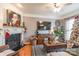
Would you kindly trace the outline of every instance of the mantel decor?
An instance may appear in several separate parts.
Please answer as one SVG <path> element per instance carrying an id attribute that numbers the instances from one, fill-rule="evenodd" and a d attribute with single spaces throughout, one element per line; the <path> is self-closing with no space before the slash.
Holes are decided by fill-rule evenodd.
<path id="1" fill-rule="evenodd" d="M 5 26 L 6 25 L 7 26 L 11 26 L 20 27 L 21 23 L 21 15 L 19 15 L 19 14 L 7 9 L 6 12 L 6 17 L 7 21 L 6 19 L 6 24 L 2 24 Z"/>

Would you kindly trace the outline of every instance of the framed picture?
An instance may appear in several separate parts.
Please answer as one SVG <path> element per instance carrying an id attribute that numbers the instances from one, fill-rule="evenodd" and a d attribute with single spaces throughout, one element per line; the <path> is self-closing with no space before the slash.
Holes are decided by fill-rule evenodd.
<path id="1" fill-rule="evenodd" d="M 21 15 L 18 14 L 10 10 L 6 10 L 6 12 L 7 22 L 8 26 L 14 26 L 19 27 L 21 24 Z"/>
<path id="2" fill-rule="evenodd" d="M 55 23 L 56 26 L 60 26 L 61 24 L 60 25 L 60 20 L 56 20 Z"/>

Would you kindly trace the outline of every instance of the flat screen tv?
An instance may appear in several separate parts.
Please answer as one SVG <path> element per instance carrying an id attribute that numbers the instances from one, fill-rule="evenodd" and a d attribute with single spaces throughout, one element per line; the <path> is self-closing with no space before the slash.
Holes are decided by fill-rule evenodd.
<path id="1" fill-rule="evenodd" d="M 37 25 L 37 30 L 50 30 L 51 28 L 51 22 L 43 21 L 41 24 L 38 20 Z"/>

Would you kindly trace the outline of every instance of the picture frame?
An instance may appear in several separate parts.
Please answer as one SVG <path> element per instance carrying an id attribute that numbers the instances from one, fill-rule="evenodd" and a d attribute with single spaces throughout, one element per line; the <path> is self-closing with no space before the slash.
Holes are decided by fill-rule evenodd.
<path id="1" fill-rule="evenodd" d="M 7 18 L 6 22 L 8 23 L 6 23 L 8 27 L 9 26 L 20 27 L 21 23 L 21 15 L 11 10 L 7 9 L 6 12 L 6 20 Z"/>
<path id="2" fill-rule="evenodd" d="M 55 23 L 56 26 L 60 26 L 61 24 L 60 25 L 60 20 L 56 20 Z"/>

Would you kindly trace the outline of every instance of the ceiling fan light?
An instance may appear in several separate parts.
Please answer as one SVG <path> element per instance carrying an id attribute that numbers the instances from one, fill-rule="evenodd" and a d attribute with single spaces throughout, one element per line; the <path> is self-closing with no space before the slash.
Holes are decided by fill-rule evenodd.
<path id="1" fill-rule="evenodd" d="M 51 5 L 50 3 L 51 9 L 52 7 L 54 12 L 59 12 L 65 4 L 66 3 L 53 3 Z"/>
<path id="2" fill-rule="evenodd" d="M 55 12 L 58 12 L 62 9 L 60 8 L 56 8 L 52 10 Z"/>

